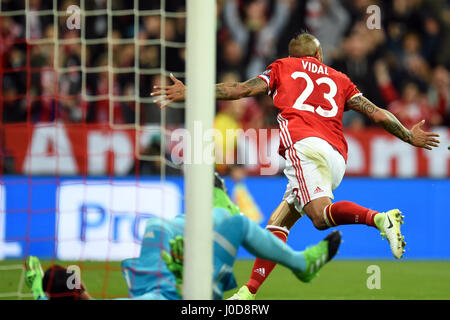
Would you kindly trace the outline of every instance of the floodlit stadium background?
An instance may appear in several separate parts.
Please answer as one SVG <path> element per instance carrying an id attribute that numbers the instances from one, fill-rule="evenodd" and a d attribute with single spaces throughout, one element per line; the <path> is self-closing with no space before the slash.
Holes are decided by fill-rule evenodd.
<path id="1" fill-rule="evenodd" d="M 2 0 L 0 23 L 0 258 L 0 272 L 5 278 L 14 273 L 19 275 L 10 286 L 0 283 L 0 297 L 29 297 L 20 279 L 22 258 L 33 254 L 47 261 L 70 260 L 82 265 L 87 260 L 103 261 L 86 267 L 102 272 L 103 285 L 98 288 L 100 298 L 127 293 L 108 291 L 111 275 L 120 271 L 115 262 L 137 253 L 146 217 L 155 215 L 169 218 L 183 211 L 183 170 L 178 164 L 181 155 L 172 153 L 176 145 L 169 134 L 184 125 L 184 104 L 175 104 L 163 111 L 153 103 L 149 93 L 154 85 L 167 82 L 170 71 L 184 81 L 185 59 L 185 0 L 142 1 L 105 1 Z M 274 59 L 287 56 L 287 43 L 298 31 L 307 30 L 318 37 L 324 49 L 325 63 L 347 74 L 364 94 L 379 106 L 389 109 L 408 127 L 421 120 L 440 134 L 441 147 L 430 152 L 416 149 L 386 134 L 353 112 L 345 113 L 345 134 L 350 147 L 347 176 L 335 193 L 335 200 L 350 200 L 380 211 L 397 207 L 405 213 L 406 260 L 449 260 L 450 250 L 446 237 L 450 226 L 448 203 L 450 193 L 450 130 L 450 6 L 448 1 L 290 0 L 218 1 L 217 56 L 217 82 L 245 80 L 262 72 Z M 278 135 L 273 130 L 265 140 L 253 135 L 238 137 L 235 143 L 215 146 L 217 158 L 240 155 L 247 161 L 241 166 L 217 165 L 217 171 L 224 175 L 231 194 L 245 212 L 263 226 L 281 199 L 287 182 L 282 173 L 283 164 L 277 153 Z M 217 103 L 215 128 L 222 132 L 228 129 L 276 129 L 276 111 L 269 96 Z M 387 243 L 374 231 L 362 226 L 340 227 L 345 241 L 339 254 L 338 259 L 392 259 Z M 314 229 L 310 221 L 304 217 L 293 230 L 288 243 L 298 250 L 321 239 L 325 234 Z M 67 21 L 72 16 L 65 11 L 71 4 L 80 7 L 87 13 L 80 21 L 80 29 L 68 29 Z M 367 8 L 374 4 L 381 8 L 381 29 L 369 29 Z M 273 176 L 261 175 L 261 170 L 275 164 L 279 167 Z M 243 250 L 239 250 L 239 258 L 252 258 Z"/>

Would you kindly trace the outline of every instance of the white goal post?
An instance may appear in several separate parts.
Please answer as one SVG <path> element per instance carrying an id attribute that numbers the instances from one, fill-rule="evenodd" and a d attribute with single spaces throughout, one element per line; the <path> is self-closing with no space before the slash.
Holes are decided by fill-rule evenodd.
<path id="1" fill-rule="evenodd" d="M 216 0 L 187 0 L 187 42 L 186 83 L 187 87 L 186 106 L 186 128 L 191 137 L 191 164 L 185 164 L 185 201 L 186 215 L 183 286 L 183 298 L 191 300 L 204 300 L 212 298 L 213 252 L 213 221 L 212 216 L 214 163 L 212 152 L 207 154 L 203 152 L 206 145 L 205 141 L 194 134 L 194 127 L 201 125 L 204 132 L 212 128 L 215 110 L 216 48 Z M 193 153 L 199 151 L 203 154 L 199 157 Z M 201 163 L 192 160 L 200 157 Z"/>

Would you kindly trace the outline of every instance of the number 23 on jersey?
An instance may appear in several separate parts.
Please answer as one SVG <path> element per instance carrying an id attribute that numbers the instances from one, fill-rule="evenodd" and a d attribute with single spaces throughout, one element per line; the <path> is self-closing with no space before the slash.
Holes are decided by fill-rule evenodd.
<path id="1" fill-rule="evenodd" d="M 295 81 L 299 78 L 303 78 L 306 82 L 306 86 L 302 93 L 298 97 L 294 103 L 293 108 L 302 111 L 306 111 L 319 114 L 320 116 L 327 117 L 332 117 L 336 116 L 338 111 L 338 107 L 334 98 L 337 93 L 337 85 L 333 80 L 328 77 L 321 77 L 314 82 L 318 85 L 325 84 L 329 87 L 329 92 L 324 94 L 324 98 L 329 102 L 331 106 L 330 110 L 325 109 L 320 106 L 316 108 L 311 105 L 305 104 L 305 102 L 310 96 L 313 92 L 315 88 L 315 84 L 311 78 L 307 73 L 303 72 L 294 72 L 291 76 Z"/>

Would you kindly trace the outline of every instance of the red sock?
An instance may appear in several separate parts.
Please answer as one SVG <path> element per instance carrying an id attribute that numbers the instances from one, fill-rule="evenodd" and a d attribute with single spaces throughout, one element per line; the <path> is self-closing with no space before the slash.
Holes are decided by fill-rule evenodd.
<path id="1" fill-rule="evenodd" d="M 325 208 L 324 212 L 324 216 L 326 222 L 330 227 L 339 225 L 358 224 L 364 224 L 375 227 L 374 218 L 379 212 L 360 206 L 352 202 L 346 201 L 341 201 L 329 205 Z"/>
<path id="2" fill-rule="evenodd" d="M 259 288 L 272 271 L 277 264 L 269 260 L 265 260 L 258 258 L 256 258 L 251 274 L 251 276 L 246 285 L 251 293 L 254 294 L 258 291 Z M 284 242 L 286 243 L 288 234 L 288 231 L 280 228 L 276 228 L 272 227 L 272 228 L 268 226 L 267 229 L 269 231 Z"/>

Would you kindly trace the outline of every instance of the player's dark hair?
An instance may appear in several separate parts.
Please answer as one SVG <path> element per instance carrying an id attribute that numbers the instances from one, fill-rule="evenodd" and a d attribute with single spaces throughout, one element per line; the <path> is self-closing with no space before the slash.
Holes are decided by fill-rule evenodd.
<path id="1" fill-rule="evenodd" d="M 81 289 L 69 289 L 68 284 L 70 281 L 69 277 L 73 274 L 67 272 L 67 269 L 63 267 L 58 265 L 54 265 L 46 270 L 42 281 L 43 289 L 48 297 L 50 299 L 79 300 L 81 293 Z"/>
<path id="2" fill-rule="evenodd" d="M 302 31 L 294 36 L 289 43 L 289 56 L 299 58 L 307 56 L 315 57 L 319 51 L 322 55 L 320 43 L 316 37 L 306 31 Z"/>

